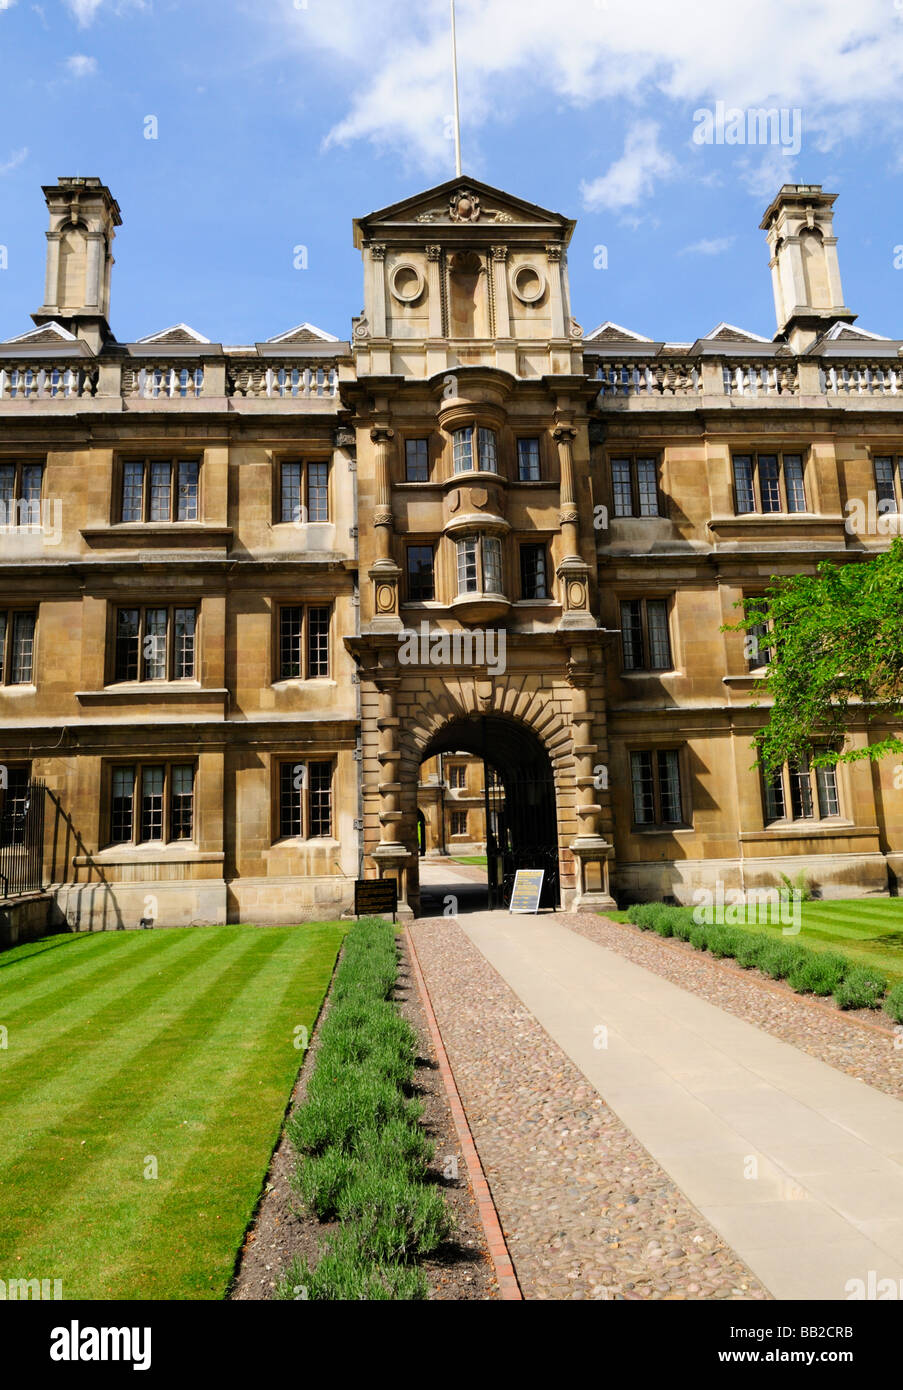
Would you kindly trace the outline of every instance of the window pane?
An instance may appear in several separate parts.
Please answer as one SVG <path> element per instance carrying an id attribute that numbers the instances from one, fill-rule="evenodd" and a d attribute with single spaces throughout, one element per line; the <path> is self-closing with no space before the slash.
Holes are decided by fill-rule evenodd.
<path id="1" fill-rule="evenodd" d="M 9 504 L 15 501 L 15 484 L 16 470 L 15 465 L 5 464 L 0 467 L 0 500 L 6 509 L 6 520 L 10 522 Z"/>
<path id="2" fill-rule="evenodd" d="M 144 653 L 144 678 L 150 681 L 165 680 L 167 675 L 166 662 L 167 609 L 147 609 L 145 613 Z"/>
<path id="3" fill-rule="evenodd" d="M 163 812 L 164 768 L 160 766 L 153 766 L 142 769 L 141 822 L 140 838 L 143 842 L 163 840 Z"/>
<path id="4" fill-rule="evenodd" d="M 671 670 L 672 663 L 668 622 L 668 606 L 665 600 L 648 600 L 647 605 L 647 617 L 649 644 L 650 669 L 657 670 Z"/>
<path id="5" fill-rule="evenodd" d="M 619 517 L 629 517 L 633 515 L 633 503 L 630 459 L 614 459 L 612 463 L 612 477 L 614 516 Z"/>
<path id="6" fill-rule="evenodd" d="M 836 780 L 836 769 L 832 767 L 817 767 L 816 772 L 816 779 L 819 813 L 821 818 L 839 815 L 839 805 Z"/>
<path id="7" fill-rule="evenodd" d="M 764 455 L 759 457 L 758 462 L 759 483 L 761 498 L 761 509 L 763 513 L 781 512 L 782 508 L 780 489 L 779 464 L 777 457 Z"/>
<path id="8" fill-rule="evenodd" d="M 113 769 L 111 808 L 111 843 L 120 843 L 132 840 L 133 831 L 133 806 L 135 771 L 134 766 L 121 766 Z"/>
<path id="9" fill-rule="evenodd" d="M 178 466 L 178 511 L 177 516 L 179 521 L 196 521 L 198 517 L 198 497 L 199 465 L 197 461 L 181 461 Z"/>
<path id="10" fill-rule="evenodd" d="M 190 765 L 175 765 L 171 771 L 171 801 L 170 816 L 172 840 L 191 840 L 193 829 L 194 767 Z"/>
<path id="11" fill-rule="evenodd" d="M 0 846 L 15 846 L 24 845 L 26 841 L 26 818 L 30 802 L 30 767 L 8 768 L 8 785 L 3 795 L 3 806 L 0 818 Z"/>
<path id="12" fill-rule="evenodd" d="M 652 753 L 648 752 L 631 753 L 631 776 L 634 823 L 638 825 L 655 824 L 655 810 Z"/>
<path id="13" fill-rule="evenodd" d="M 173 675 L 174 679 L 193 679 L 195 675 L 196 608 L 177 608 L 174 612 L 174 627 L 173 638 L 174 644 Z"/>
<path id="14" fill-rule="evenodd" d="M 303 787 L 306 780 L 306 768 L 304 764 L 282 763 L 280 767 L 280 793 L 279 812 L 280 834 L 282 838 L 302 836 L 302 805 Z"/>
<path id="15" fill-rule="evenodd" d="M 496 434 L 492 429 L 479 428 L 479 466 L 481 470 L 497 472 L 497 451 Z"/>
<path id="16" fill-rule="evenodd" d="M 302 511 L 301 492 L 302 472 L 303 464 L 296 462 L 288 462 L 282 464 L 281 475 L 281 510 L 280 515 L 281 521 L 287 523 L 303 521 Z"/>
<path id="17" fill-rule="evenodd" d="M 477 551 L 477 538 L 470 537 L 457 542 L 457 558 L 458 590 L 459 594 L 478 592 Z"/>
<path id="18" fill-rule="evenodd" d="M 792 764 L 789 768 L 791 806 L 793 819 L 809 819 L 813 817 L 813 805 L 811 779 L 808 758 L 800 764 Z"/>
<path id="19" fill-rule="evenodd" d="M 877 503 L 885 502 L 882 514 L 895 513 L 898 509 L 895 489 L 894 468 L 894 461 L 892 457 L 876 457 L 874 461 L 877 499 Z"/>
<path id="20" fill-rule="evenodd" d="M 452 836 L 465 836 L 467 833 L 467 813 L 456 811 L 451 813 L 451 832 Z"/>
<path id="21" fill-rule="evenodd" d="M 428 439 L 408 439 L 405 444 L 406 460 L 406 480 L 410 482 L 428 482 L 429 475 Z"/>
<path id="22" fill-rule="evenodd" d="M 319 606 L 308 609 L 308 678 L 329 676 L 329 630 L 330 610 L 328 606 Z"/>
<path id="23" fill-rule="evenodd" d="M 518 439 L 517 445 L 518 453 L 518 476 L 520 481 L 540 481 L 540 443 L 538 438 Z"/>
<path id="24" fill-rule="evenodd" d="M 412 602 L 426 602 L 434 599 L 434 551 L 432 546 L 411 546 L 407 549 L 408 599 Z"/>
<path id="25" fill-rule="evenodd" d="M 172 470 L 170 462 L 153 462 L 151 466 L 150 485 L 150 522 L 169 522 L 172 516 L 171 505 L 171 474 Z"/>
<path id="26" fill-rule="evenodd" d="M 454 432 L 453 439 L 453 464 L 455 474 L 471 470 L 473 466 L 473 430 L 471 426 Z"/>
<path id="27" fill-rule="evenodd" d="M 755 512 L 755 500 L 752 473 L 752 459 L 748 456 L 738 456 L 733 459 L 735 494 L 735 505 L 737 514 L 743 514 Z"/>
<path id="28" fill-rule="evenodd" d="M 660 750 L 657 755 L 661 814 L 661 823 L 666 824 L 679 824 L 683 820 L 680 789 L 679 758 L 677 750 Z"/>
<path id="29" fill-rule="evenodd" d="M 325 461 L 307 464 L 307 494 L 308 522 L 328 522 L 328 465 Z"/>
<path id="30" fill-rule="evenodd" d="M 309 791 L 309 838 L 328 837 L 332 835 L 332 762 L 311 762 L 308 767 Z"/>
<path id="31" fill-rule="evenodd" d="M 784 458 L 785 484 L 787 499 L 787 509 L 789 513 L 803 512 L 807 510 L 802 461 L 801 456 L 787 455 Z"/>
<path id="32" fill-rule="evenodd" d="M 544 599 L 548 597 L 546 550 L 545 545 L 533 544 L 524 544 L 520 548 L 521 571 L 521 590 L 523 599 Z"/>
<path id="33" fill-rule="evenodd" d="M 40 501 L 42 486 L 43 467 L 39 464 L 26 464 L 22 471 L 22 499 L 31 504 Z"/>
<path id="34" fill-rule="evenodd" d="M 32 682 L 35 620 L 35 612 L 16 612 L 13 619 L 12 643 L 10 669 L 10 684 L 27 683 Z"/>
<path id="35" fill-rule="evenodd" d="M 764 783 L 765 801 L 765 817 L 766 823 L 784 819 L 786 815 L 783 776 L 782 770 L 778 770 L 770 776 L 766 776 Z"/>
<path id="36" fill-rule="evenodd" d="M 138 679 L 139 663 L 139 643 L 140 611 L 136 609 L 119 609 L 117 616 L 115 655 L 115 681 L 133 681 Z"/>
<path id="37" fill-rule="evenodd" d="M 483 591 L 489 593 L 502 593 L 502 556 L 501 541 L 494 537 L 484 537 L 482 541 L 483 557 Z"/>
<path id="38" fill-rule="evenodd" d="M 303 624 L 303 609 L 299 606 L 281 608 L 280 613 L 280 679 L 300 678 L 302 674 L 301 657 L 301 648 Z"/>
<path id="39" fill-rule="evenodd" d="M 123 489 L 122 522 L 138 522 L 143 520 L 144 462 L 125 462 L 123 472 Z"/>
<path id="40" fill-rule="evenodd" d="M 643 517 L 659 515 L 657 480 L 657 465 L 655 459 L 639 459 L 636 466 L 637 478 L 637 487 L 639 502 L 639 514 Z"/>
<path id="41" fill-rule="evenodd" d="M 621 618 L 623 664 L 626 671 L 644 669 L 644 659 L 642 617 L 642 606 L 640 600 L 622 601 L 620 606 Z"/>

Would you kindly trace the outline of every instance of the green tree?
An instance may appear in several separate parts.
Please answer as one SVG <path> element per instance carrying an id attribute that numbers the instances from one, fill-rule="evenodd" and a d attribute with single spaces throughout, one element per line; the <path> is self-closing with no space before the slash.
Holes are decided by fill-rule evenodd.
<path id="1" fill-rule="evenodd" d="M 764 597 L 744 601 L 744 620 L 723 630 L 753 633 L 768 625 L 770 660 L 759 689 L 773 700 L 769 721 L 754 739 L 758 762 L 767 772 L 810 755 L 814 764 L 829 764 L 903 753 L 903 739 L 886 735 L 859 749 L 842 751 L 844 735 L 852 724 L 878 731 L 899 723 L 903 712 L 903 540 L 897 538 L 889 550 L 868 561 L 843 564 L 820 563 L 816 576 L 798 575 L 773 579 Z"/>

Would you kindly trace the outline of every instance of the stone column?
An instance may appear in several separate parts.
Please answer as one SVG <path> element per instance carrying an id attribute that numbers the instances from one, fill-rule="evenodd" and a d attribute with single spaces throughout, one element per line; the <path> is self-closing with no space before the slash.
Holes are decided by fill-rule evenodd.
<path id="1" fill-rule="evenodd" d="M 441 265 L 442 247 L 436 244 L 426 246 L 427 262 L 427 286 L 428 292 L 429 338 L 440 339 L 444 336 L 442 305 Z"/>
<path id="2" fill-rule="evenodd" d="M 398 747 L 398 731 L 400 722 L 396 709 L 396 699 L 399 677 L 394 669 L 395 653 L 381 653 L 380 662 L 386 672 L 374 680 L 379 697 L 379 716 L 377 720 L 379 739 L 377 759 L 380 766 L 379 797 L 380 843 L 371 856 L 376 863 L 380 877 L 398 879 L 399 916 L 413 916 L 407 900 L 407 866 L 412 854 L 398 838 L 399 826 L 403 818 L 399 772 L 401 753 Z"/>
<path id="3" fill-rule="evenodd" d="M 600 833 L 601 806 L 599 792 L 607 792 L 608 770 L 595 762 L 598 746 L 593 740 L 593 714 L 590 702 L 590 694 L 595 673 L 589 648 L 574 647 L 568 665 L 568 677 L 572 691 L 572 709 L 571 718 L 577 789 L 576 811 L 578 823 L 577 836 L 570 846 L 577 866 L 577 893 L 572 909 L 614 907 L 615 903 L 609 892 L 608 864 L 613 848 Z"/>
<path id="4" fill-rule="evenodd" d="M 371 301 L 369 317 L 372 337 L 380 339 L 386 337 L 386 302 L 385 263 L 386 247 L 381 244 L 371 244 L 370 249 L 371 273 Z"/>
<path id="5" fill-rule="evenodd" d="M 59 307 L 59 265 L 62 234 L 57 231 L 48 231 L 46 235 L 48 243 L 44 303 L 49 308 Z"/>
<path id="6" fill-rule="evenodd" d="M 559 244 L 551 244 L 546 247 L 549 265 L 551 324 L 551 334 L 553 338 L 560 339 L 567 336 L 564 319 L 564 309 L 561 270 L 561 261 L 562 249 Z"/>
<path id="7" fill-rule="evenodd" d="M 578 515 L 575 491 L 572 444 L 577 432 L 571 425 L 563 423 L 557 426 L 553 432 L 558 448 L 560 471 L 560 523 L 565 559 L 579 559 L 578 540 Z"/>
<path id="8" fill-rule="evenodd" d="M 503 245 L 491 247 L 492 259 L 492 271 L 494 283 L 496 338 L 502 339 L 510 337 L 510 323 L 507 274 L 508 247 Z"/>
<path id="9" fill-rule="evenodd" d="M 374 630 L 396 631 L 401 629 L 399 610 L 399 584 L 401 572 L 392 555 L 392 543 L 394 531 L 389 462 L 391 440 L 395 432 L 385 424 L 372 426 L 371 434 L 374 450 L 375 501 L 373 519 L 376 542 L 376 559 L 367 573 L 373 585 L 372 626 Z"/>

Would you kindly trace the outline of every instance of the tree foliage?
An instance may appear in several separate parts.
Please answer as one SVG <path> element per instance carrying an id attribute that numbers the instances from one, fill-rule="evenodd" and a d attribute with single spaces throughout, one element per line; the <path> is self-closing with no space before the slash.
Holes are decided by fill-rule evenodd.
<path id="1" fill-rule="evenodd" d="M 897 539 L 888 551 L 862 563 L 821 563 L 815 576 L 798 575 L 773 579 L 764 597 L 744 601 L 744 620 L 724 630 L 752 633 L 765 624 L 771 629 L 768 641 L 771 657 L 759 689 L 773 700 L 768 723 L 755 737 L 758 762 L 767 772 L 809 756 L 814 764 L 828 764 L 903 753 L 903 739 L 886 731 L 899 724 L 903 713 L 903 540 Z M 853 725 L 865 728 L 870 741 L 860 749 L 844 749 L 844 736 Z M 884 735 L 871 742 L 872 730 Z"/>

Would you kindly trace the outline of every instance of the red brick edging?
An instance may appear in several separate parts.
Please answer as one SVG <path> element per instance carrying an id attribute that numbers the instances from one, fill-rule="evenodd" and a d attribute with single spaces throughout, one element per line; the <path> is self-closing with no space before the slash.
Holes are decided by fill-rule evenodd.
<path id="1" fill-rule="evenodd" d="M 406 926 L 404 934 L 410 955 L 412 969 L 418 988 L 441 1075 L 444 1082 L 451 1112 L 467 1166 L 469 1177 L 488 1245 L 502 1301 L 523 1301 L 523 1295 L 520 1289 L 495 1206 L 460 1098 L 410 931 Z"/>

